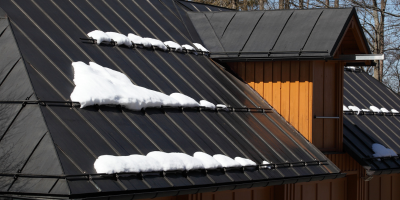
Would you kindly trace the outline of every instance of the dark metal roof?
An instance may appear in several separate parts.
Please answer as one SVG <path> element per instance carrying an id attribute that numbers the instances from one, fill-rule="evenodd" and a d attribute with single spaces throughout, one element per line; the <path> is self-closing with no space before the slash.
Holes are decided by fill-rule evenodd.
<path id="1" fill-rule="evenodd" d="M 0 29 L 5 29 L 0 38 L 0 107 L 4 109 L 1 118 L 0 159 L 4 168 L 0 171 L 0 194 L 18 194 L 78 198 L 111 195 L 132 195 L 136 198 L 145 198 L 163 195 L 172 195 L 289 183 L 340 177 L 339 169 L 273 110 L 257 93 L 205 56 L 145 49 L 132 49 L 123 47 L 85 43 L 78 39 L 86 37 L 86 33 L 96 29 L 119 32 L 124 34 L 135 33 L 142 36 L 158 38 L 163 41 L 172 40 L 181 44 L 198 42 L 187 27 L 185 13 L 175 1 L 148 1 L 114 0 L 96 1 L 5 0 L 0 2 L 0 6 L 8 13 L 7 18 L 0 19 Z M 69 97 L 74 88 L 72 61 L 95 62 L 126 74 L 135 84 L 165 93 L 180 92 L 198 100 L 205 99 L 214 103 L 223 103 L 236 109 L 228 112 L 191 109 L 151 109 L 135 112 L 117 107 L 94 106 L 81 109 L 71 102 Z M 222 153 L 232 157 L 238 156 L 250 158 L 260 164 L 264 159 L 272 162 L 271 168 L 252 168 L 202 171 L 135 174 L 123 174 L 107 176 L 97 174 L 92 164 L 99 155 L 118 155 L 145 154 L 156 150 L 193 154 L 196 150 L 212 154 Z"/>
<path id="2" fill-rule="evenodd" d="M 222 60 L 239 60 L 244 61 L 264 59 L 328 59 L 332 57 L 352 17 L 356 14 L 355 9 L 349 8 L 347 9 L 318 9 L 296 10 L 253 11 L 249 12 L 189 12 L 188 14 L 202 41 L 211 53 L 211 58 Z"/>
<path id="3" fill-rule="evenodd" d="M 388 173 L 400 173 L 400 161 L 398 157 L 386 158 L 373 158 L 372 143 L 379 143 L 386 147 L 393 149 L 396 153 L 400 153 L 400 116 L 396 115 L 365 115 L 344 114 L 344 146 L 347 152 L 351 155 L 362 165 L 368 168 L 372 171 L 376 171 L 375 174 Z M 379 108 L 385 108 L 389 110 L 393 109 L 400 110 L 400 97 L 383 84 L 379 82 L 371 76 L 364 72 L 356 72 L 344 71 L 344 105 L 349 106 L 358 106 L 360 109 L 365 108 L 369 109 L 370 106 L 375 106 Z"/>

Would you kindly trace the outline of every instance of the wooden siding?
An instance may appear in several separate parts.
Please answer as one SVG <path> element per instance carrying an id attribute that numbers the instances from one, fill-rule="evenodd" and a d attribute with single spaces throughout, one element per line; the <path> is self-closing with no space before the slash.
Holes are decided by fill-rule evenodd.
<path id="1" fill-rule="evenodd" d="M 231 70 L 256 91 L 279 113 L 308 140 L 323 151 L 342 151 L 342 103 L 343 69 L 340 62 L 310 61 L 266 61 L 264 62 L 239 62 L 227 63 Z M 333 119 L 314 119 L 314 116 L 325 116 L 334 117 L 339 116 L 341 120 Z"/>
<path id="2" fill-rule="evenodd" d="M 371 180 L 367 182 L 365 182 L 365 200 L 399 200 L 400 198 L 400 174 L 392 174 L 388 175 L 382 175 L 376 176 Z"/>
<path id="3" fill-rule="evenodd" d="M 314 95 L 313 108 L 313 116 L 335 117 L 339 117 L 339 119 L 313 119 L 312 125 L 313 137 L 312 143 L 322 151 L 342 151 L 343 135 L 343 120 L 342 116 L 343 94 L 343 65 L 339 62 L 314 61 L 314 86 L 313 91 Z"/>
<path id="4" fill-rule="evenodd" d="M 347 178 L 341 178 L 339 179 L 327 180 L 321 181 L 317 181 L 304 183 L 290 184 L 280 186 L 284 192 L 279 199 L 282 200 L 328 200 L 326 199 L 333 200 L 347 200 Z"/>
<path id="5" fill-rule="evenodd" d="M 177 196 L 165 197 L 155 198 L 152 200 L 271 200 L 275 199 L 274 196 L 274 186 L 271 186 L 267 187 L 263 187 L 247 189 L 242 189 L 223 191 L 194 194 Z"/>

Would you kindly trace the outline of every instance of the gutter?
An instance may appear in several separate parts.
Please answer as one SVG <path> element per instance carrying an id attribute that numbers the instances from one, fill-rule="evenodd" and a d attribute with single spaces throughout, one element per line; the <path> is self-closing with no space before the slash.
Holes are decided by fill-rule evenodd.
<path id="1" fill-rule="evenodd" d="M 153 198 L 169 196 L 173 196 L 190 194 L 194 194 L 206 192 L 212 192 L 241 189 L 247 188 L 263 187 L 277 185 L 298 183 L 302 182 L 319 181 L 330 179 L 336 179 L 345 177 L 347 175 L 344 173 L 337 173 L 333 174 L 318 175 L 306 176 L 301 176 L 294 178 L 284 178 L 269 180 L 252 181 L 236 182 L 216 184 L 199 186 L 190 186 L 174 187 L 157 189 L 153 189 L 132 191 L 133 190 L 127 191 L 103 192 L 93 193 L 80 194 L 66 195 L 55 194 L 33 193 L 4 192 L 0 192 L 3 197 L 15 196 L 19 198 L 32 199 L 37 199 L 38 197 L 42 197 L 46 198 L 51 197 L 62 199 L 66 198 L 71 199 L 110 197 L 125 197 L 129 196 L 129 199 L 136 199 Z"/>

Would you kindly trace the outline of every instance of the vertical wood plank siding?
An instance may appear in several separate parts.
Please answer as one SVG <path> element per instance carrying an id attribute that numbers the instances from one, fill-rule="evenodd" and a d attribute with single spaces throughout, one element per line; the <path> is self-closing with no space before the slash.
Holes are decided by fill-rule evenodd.
<path id="1" fill-rule="evenodd" d="M 312 61 L 266 61 L 264 62 L 238 62 L 226 63 L 231 70 L 254 89 L 279 113 L 308 140 L 323 151 L 342 151 L 342 105 L 343 69 L 340 62 Z M 325 116 L 334 117 L 339 116 L 341 120 L 333 119 L 315 119 L 314 116 Z"/>

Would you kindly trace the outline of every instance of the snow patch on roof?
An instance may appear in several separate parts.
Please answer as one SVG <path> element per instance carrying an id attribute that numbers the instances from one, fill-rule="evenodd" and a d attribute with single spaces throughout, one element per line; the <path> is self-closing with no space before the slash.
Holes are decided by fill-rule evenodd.
<path id="1" fill-rule="evenodd" d="M 98 45 L 100 45 L 100 43 L 105 42 L 110 42 L 111 40 L 110 36 L 105 33 L 102 31 L 98 30 L 94 30 L 94 31 L 88 33 L 87 35 L 93 39 L 95 39 L 96 40 Z"/>
<path id="2" fill-rule="evenodd" d="M 174 48 L 176 52 L 177 51 L 182 51 L 182 47 L 178 44 L 176 42 L 170 41 L 165 41 L 164 44 L 171 48 Z"/>
<path id="3" fill-rule="evenodd" d="M 233 159 L 227 156 L 221 154 L 217 154 L 213 156 L 220 164 L 221 162 L 222 167 L 228 168 L 233 167 L 241 167 L 241 164 Z"/>
<path id="4" fill-rule="evenodd" d="M 390 111 L 385 108 L 381 108 L 381 110 L 380 108 L 381 112 L 386 113 L 390 113 Z"/>
<path id="5" fill-rule="evenodd" d="M 256 166 L 257 164 L 253 161 L 249 159 L 240 157 L 235 157 L 235 158 L 234 160 L 241 164 L 243 166 Z"/>
<path id="6" fill-rule="evenodd" d="M 94 164 L 94 167 L 97 173 L 105 173 L 109 174 L 127 172 L 134 172 L 138 173 L 143 172 L 162 171 L 161 165 L 158 162 L 158 161 L 150 157 L 145 156 L 141 155 L 119 156 L 106 155 L 102 155 L 97 158 Z"/>
<path id="7" fill-rule="evenodd" d="M 165 51 L 167 50 L 167 48 L 164 44 L 164 43 L 157 39 L 145 37 L 143 39 L 149 42 L 149 44 L 150 42 L 152 46 L 157 47 Z"/>
<path id="8" fill-rule="evenodd" d="M 372 150 L 376 153 L 372 155 L 375 157 L 383 157 L 398 156 L 396 152 L 394 152 L 391 148 L 387 148 L 382 145 L 378 143 L 374 143 L 372 146 Z"/>
<path id="9" fill-rule="evenodd" d="M 202 152 L 195 152 L 193 156 L 195 158 L 199 160 L 203 163 L 203 166 L 207 169 L 211 169 L 222 168 L 221 162 L 220 164 L 215 158 L 214 158 L 210 155 L 206 153 Z"/>
<path id="10" fill-rule="evenodd" d="M 205 48 L 205 47 L 198 43 L 193 43 L 196 47 L 198 49 L 204 52 L 209 52 L 209 50 Z"/>
<path id="11" fill-rule="evenodd" d="M 81 104 L 81 108 L 92 105 L 120 105 L 132 110 L 140 110 L 147 107 L 157 107 L 166 106 L 177 107 L 182 106 L 178 101 L 165 94 L 134 85 L 125 74 L 119 72 L 99 65 L 95 63 L 91 62 L 87 65 L 82 62 L 74 62 L 72 65 L 74 69 L 74 82 L 76 86 L 70 96 L 72 101 L 76 101 Z"/>
<path id="12" fill-rule="evenodd" d="M 391 112 L 394 113 L 398 113 L 400 112 L 395 109 L 391 109 Z"/>
<path id="13" fill-rule="evenodd" d="M 184 49 L 191 51 L 195 51 L 195 48 L 190 45 L 186 44 L 182 45 L 182 48 L 186 48 Z"/>
<path id="14" fill-rule="evenodd" d="M 373 112 L 379 113 L 382 111 L 380 109 L 375 106 L 370 106 L 370 110 L 374 111 Z"/>
<path id="15" fill-rule="evenodd" d="M 106 33 L 113 41 L 117 43 L 118 46 L 123 45 L 128 46 L 126 47 L 131 47 L 132 45 L 132 44 L 128 37 L 122 34 L 114 32 L 106 32 Z"/>
<path id="16" fill-rule="evenodd" d="M 208 109 L 215 110 L 215 105 L 212 103 L 208 101 L 204 100 L 200 100 L 200 106 L 202 106 Z"/>
<path id="17" fill-rule="evenodd" d="M 357 112 L 357 116 L 361 111 L 357 106 L 348 106 L 349 109 L 353 111 Z"/>
<path id="18" fill-rule="evenodd" d="M 351 110 L 349 109 L 348 109 L 344 104 L 343 107 L 343 111 L 346 111 L 344 112 L 349 111 Z"/>
<path id="19" fill-rule="evenodd" d="M 173 93 L 169 95 L 171 96 L 170 97 L 174 99 L 179 102 L 181 106 L 186 107 L 199 107 L 200 105 L 199 103 L 192 98 L 183 94 L 179 93 Z"/>
<path id="20" fill-rule="evenodd" d="M 148 48 L 152 46 L 152 44 L 148 41 L 139 36 L 132 33 L 129 33 L 128 35 L 128 39 L 135 44 L 143 45 L 143 46 Z"/>
<path id="21" fill-rule="evenodd" d="M 215 106 L 219 109 L 226 110 L 224 111 L 229 111 L 229 110 L 226 105 L 222 104 L 218 104 Z"/>

